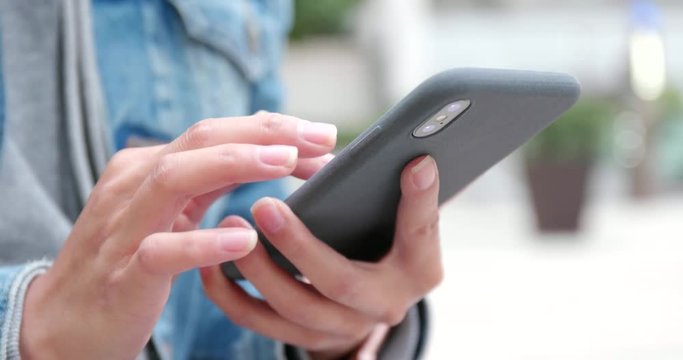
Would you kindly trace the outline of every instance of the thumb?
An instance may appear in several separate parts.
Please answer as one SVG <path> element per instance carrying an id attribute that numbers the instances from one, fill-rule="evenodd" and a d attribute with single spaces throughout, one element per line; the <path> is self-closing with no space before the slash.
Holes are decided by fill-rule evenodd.
<path id="1" fill-rule="evenodd" d="M 437 165 L 431 156 L 425 156 L 411 161 L 405 168 L 401 176 L 401 188 L 402 196 L 399 204 L 397 216 L 395 246 L 401 247 L 401 253 L 416 254 L 432 251 L 434 246 L 438 247 L 438 207 L 439 179 Z M 435 244 L 430 243 L 430 239 L 436 239 Z"/>

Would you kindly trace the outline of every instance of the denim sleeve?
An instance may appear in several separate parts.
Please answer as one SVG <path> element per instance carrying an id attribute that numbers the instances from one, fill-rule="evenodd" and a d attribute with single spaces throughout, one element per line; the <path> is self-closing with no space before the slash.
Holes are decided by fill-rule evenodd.
<path id="1" fill-rule="evenodd" d="M 45 272 L 49 266 L 50 262 L 43 260 L 30 263 L 24 265 L 0 267 L 0 360 L 13 360 L 20 359 L 19 348 L 19 338 L 25 294 L 29 284 L 35 277 Z"/>

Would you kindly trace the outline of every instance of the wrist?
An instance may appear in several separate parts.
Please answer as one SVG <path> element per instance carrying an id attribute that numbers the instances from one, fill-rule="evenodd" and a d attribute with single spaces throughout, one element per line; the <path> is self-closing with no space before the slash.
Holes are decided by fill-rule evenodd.
<path id="1" fill-rule="evenodd" d="M 3 332 L 2 341 L 0 341 L 0 357 L 12 359 L 21 358 L 23 354 L 20 348 L 22 327 L 25 319 L 27 310 L 25 308 L 28 289 L 36 277 L 44 273 L 51 263 L 44 261 L 38 261 L 21 266 L 11 282 L 7 298 L 5 316 L 2 331 Z"/>
<path id="2" fill-rule="evenodd" d="M 47 358 L 51 348 L 49 340 L 48 332 L 45 326 L 47 324 L 41 324 L 43 306 L 42 306 L 44 275 L 35 277 L 27 289 L 24 303 L 23 318 L 20 325 L 19 346 L 19 351 L 23 360 L 29 360 L 39 358 Z"/>

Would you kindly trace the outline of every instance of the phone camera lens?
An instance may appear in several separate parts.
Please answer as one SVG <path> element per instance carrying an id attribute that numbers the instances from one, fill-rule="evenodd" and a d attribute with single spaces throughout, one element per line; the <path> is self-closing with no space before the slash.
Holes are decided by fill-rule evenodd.
<path id="1" fill-rule="evenodd" d="M 447 111 L 451 113 L 455 113 L 459 112 L 462 108 L 462 104 L 458 103 L 455 103 L 448 106 Z"/>
<path id="2" fill-rule="evenodd" d="M 468 110 L 472 102 L 468 99 L 460 99 L 447 104 L 441 108 L 438 112 L 434 113 L 418 126 L 414 128 L 412 135 L 417 138 L 423 138 L 431 136 L 445 129 L 450 123 L 459 118 L 462 114 Z"/>
<path id="3" fill-rule="evenodd" d="M 436 130 L 437 126 L 433 124 L 429 124 L 425 126 L 424 126 L 422 130 L 422 133 L 427 134 L 431 133 Z"/>

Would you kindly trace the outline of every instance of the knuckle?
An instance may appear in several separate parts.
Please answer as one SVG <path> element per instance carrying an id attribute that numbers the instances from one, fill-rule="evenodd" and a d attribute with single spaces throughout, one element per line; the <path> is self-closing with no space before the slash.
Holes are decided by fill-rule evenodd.
<path id="1" fill-rule="evenodd" d="M 221 147 L 219 151 L 219 157 L 224 166 L 229 168 L 238 164 L 240 156 L 238 147 L 231 144 L 226 144 Z"/>
<path id="2" fill-rule="evenodd" d="M 169 154 L 161 157 L 161 158 L 153 169 L 150 175 L 150 179 L 152 186 L 161 190 L 171 192 L 173 191 L 173 182 L 172 175 L 176 166 L 177 160 L 173 154 Z"/>
<path id="3" fill-rule="evenodd" d="M 428 292 L 435 288 L 440 284 L 441 284 L 444 278 L 444 274 L 443 267 L 440 261 L 437 261 L 433 267 L 428 271 L 424 273 L 424 278 L 422 282 L 425 286 L 424 293 Z"/>
<path id="4" fill-rule="evenodd" d="M 212 131 L 214 131 L 213 127 L 211 124 L 210 119 L 206 119 L 197 122 L 192 125 L 185 133 L 183 137 L 183 148 L 187 149 L 204 147 L 208 143 L 211 136 Z"/>
<path id="5" fill-rule="evenodd" d="M 110 166 L 117 168 L 128 165 L 134 158 L 136 153 L 137 153 L 137 149 L 133 148 L 126 148 L 116 152 L 112 157 L 109 163 Z"/>
<path id="6" fill-rule="evenodd" d="M 286 124 L 286 120 L 284 115 L 277 113 L 264 112 L 256 115 L 258 118 L 259 129 L 263 138 L 269 138 L 280 133 L 285 125 Z"/>
<path id="7" fill-rule="evenodd" d="M 309 249 L 306 245 L 306 241 L 301 237 L 294 235 L 294 231 L 286 227 L 282 231 L 282 235 L 278 236 L 272 236 L 272 243 L 276 244 L 286 250 L 289 258 L 296 259 L 304 259 L 308 256 L 306 251 Z"/>
<path id="8" fill-rule="evenodd" d="M 331 285 L 328 291 L 329 292 L 328 296 L 332 299 L 346 305 L 354 303 L 358 293 L 359 289 L 358 283 L 355 279 L 355 277 L 347 275 L 338 277 L 334 284 Z"/>
<path id="9" fill-rule="evenodd" d="M 136 256 L 141 269 L 146 272 L 153 274 L 158 273 L 155 265 L 155 259 L 157 259 L 158 255 L 159 242 L 156 237 L 152 236 L 147 236 L 140 245 L 136 253 Z"/>
<path id="10" fill-rule="evenodd" d="M 101 184 L 98 184 L 98 192 L 111 198 L 120 198 L 131 193 L 134 189 L 134 181 L 131 181 L 130 176 L 119 176 L 117 177 L 111 177 L 102 181 Z"/>
<path id="11" fill-rule="evenodd" d="M 99 247 L 112 236 L 121 225 L 121 212 L 113 214 L 109 214 L 111 221 L 107 223 L 97 230 L 96 234 L 93 238 L 93 244 Z"/>
<path id="12" fill-rule="evenodd" d="M 383 323 L 387 324 L 391 326 L 395 326 L 402 322 L 405 317 L 406 313 L 406 309 L 399 307 L 395 306 L 393 307 L 389 307 L 385 309 L 380 313 L 379 320 Z"/>
<path id="13" fill-rule="evenodd" d="M 89 196 L 87 202 L 87 206 L 93 213 L 101 216 L 110 215 L 114 211 L 127 203 L 130 198 L 131 193 L 127 179 L 120 177 L 112 177 L 104 178 L 99 181 Z"/>
<path id="14" fill-rule="evenodd" d="M 117 178 L 111 177 L 113 178 L 104 179 L 97 184 L 93 192 L 93 195 L 97 194 L 98 195 L 118 195 L 122 190 L 123 181 Z"/>
<path id="15" fill-rule="evenodd" d="M 437 265 L 427 266 L 427 270 L 420 271 L 420 272 L 413 276 L 413 284 L 411 287 L 411 293 L 417 298 L 422 298 L 442 283 L 444 276 L 443 268 L 439 261 Z"/>
<path id="16" fill-rule="evenodd" d="M 438 212 L 435 212 L 422 224 L 413 228 L 410 232 L 412 237 L 425 238 L 431 237 L 439 233 L 439 217 Z"/>
<path id="17" fill-rule="evenodd" d="M 116 190 L 112 188 L 111 184 L 100 182 L 96 187 L 89 196 L 87 203 L 89 208 L 95 214 L 104 214 L 109 213 L 114 204 L 115 199 L 117 199 Z"/>
<path id="18" fill-rule="evenodd" d="M 205 256 L 204 247 L 200 244 L 204 244 L 200 241 L 192 241 L 195 239 L 185 237 L 180 240 L 179 245 L 183 257 L 188 261 L 193 264 L 201 264 Z M 190 233 L 185 233 L 189 236 Z"/>
<path id="19" fill-rule="evenodd" d="M 296 225 L 291 223 L 287 215 L 285 215 L 285 224 L 280 228 L 276 234 L 268 234 L 268 241 L 287 256 L 287 258 L 294 260 L 297 259 L 304 259 L 309 256 L 310 242 L 310 237 L 306 234 L 299 233 Z"/>

